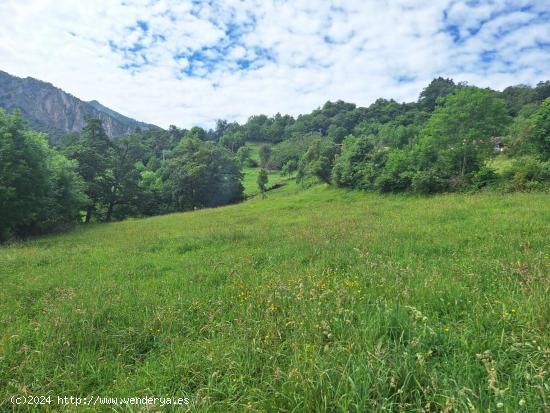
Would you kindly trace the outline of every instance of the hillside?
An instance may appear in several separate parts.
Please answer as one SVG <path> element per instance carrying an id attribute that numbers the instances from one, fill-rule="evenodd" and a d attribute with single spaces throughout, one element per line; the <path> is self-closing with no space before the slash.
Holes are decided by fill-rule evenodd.
<path id="1" fill-rule="evenodd" d="M 116 137 L 129 133 L 137 128 L 148 129 L 155 126 L 134 120 L 118 113 L 100 104 L 96 101 L 85 102 L 48 83 L 30 77 L 24 78 L 13 76 L 0 70 L 0 107 L 10 111 L 16 108 L 20 109 L 23 115 L 33 129 L 48 133 L 53 142 L 59 141 L 65 132 L 80 131 L 85 124 L 86 116 L 96 117 L 102 120 L 105 129 L 109 137 Z"/>
<path id="2" fill-rule="evenodd" d="M 38 238 L 0 248 L 0 407 L 9 405 L 10 395 L 58 395 L 161 396 L 190 397 L 193 411 L 359 411 L 547 411 L 550 407 L 548 370 L 550 366 L 549 247 L 550 211 L 546 194 L 458 194 L 423 197 L 369 194 L 318 186 L 302 192 L 291 183 L 261 198 L 232 206 L 80 228 L 69 234 Z"/>

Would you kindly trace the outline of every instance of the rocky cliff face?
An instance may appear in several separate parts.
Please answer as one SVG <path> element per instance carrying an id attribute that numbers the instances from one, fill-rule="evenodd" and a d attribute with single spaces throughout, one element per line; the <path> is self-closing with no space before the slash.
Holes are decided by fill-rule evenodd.
<path id="1" fill-rule="evenodd" d="M 8 111 L 19 108 L 31 127 L 48 133 L 54 141 L 67 132 L 81 130 L 85 123 L 85 117 L 90 116 L 101 119 L 107 134 L 111 137 L 117 137 L 133 131 L 137 128 L 148 129 L 155 126 L 136 121 L 115 112 L 103 106 L 96 101 L 85 102 L 65 92 L 49 83 L 28 77 L 24 79 L 10 75 L 0 70 L 0 106 Z"/>

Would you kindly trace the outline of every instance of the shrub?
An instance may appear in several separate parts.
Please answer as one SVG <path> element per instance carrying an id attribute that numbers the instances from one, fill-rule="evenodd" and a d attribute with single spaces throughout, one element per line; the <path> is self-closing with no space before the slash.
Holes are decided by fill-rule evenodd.
<path id="1" fill-rule="evenodd" d="M 441 177 L 437 171 L 433 169 L 429 169 L 425 170 L 416 172 L 412 178 L 412 184 L 411 186 L 413 191 L 418 193 L 425 194 L 430 194 L 444 191 L 448 189 L 448 185 L 445 179 Z"/>
<path id="2" fill-rule="evenodd" d="M 473 174 L 472 179 L 472 186 L 476 189 L 480 189 L 484 187 L 495 183 L 498 177 L 495 170 L 489 166 L 483 165 L 477 172 Z"/>
<path id="3" fill-rule="evenodd" d="M 503 171 L 502 175 L 504 183 L 503 187 L 507 191 L 533 191 L 550 189 L 550 162 L 545 162 L 533 157 L 526 156 L 515 160 Z"/>

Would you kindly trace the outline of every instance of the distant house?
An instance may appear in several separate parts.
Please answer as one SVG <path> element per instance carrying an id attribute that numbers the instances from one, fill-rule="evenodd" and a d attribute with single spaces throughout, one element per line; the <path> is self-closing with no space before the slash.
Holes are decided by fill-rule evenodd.
<path id="1" fill-rule="evenodd" d="M 491 140 L 494 146 L 494 152 L 496 153 L 500 153 L 504 152 L 507 148 L 507 147 L 504 142 L 504 138 L 502 137 L 492 137 Z"/>

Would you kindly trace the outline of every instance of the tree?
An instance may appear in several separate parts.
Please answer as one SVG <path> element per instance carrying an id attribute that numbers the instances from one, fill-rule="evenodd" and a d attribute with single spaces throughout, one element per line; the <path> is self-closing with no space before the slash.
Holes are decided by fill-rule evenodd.
<path id="1" fill-rule="evenodd" d="M 501 93 L 502 98 L 504 98 L 506 105 L 509 110 L 511 115 L 516 116 L 522 109 L 525 105 L 536 102 L 536 91 L 528 85 L 517 85 L 505 88 Z"/>
<path id="2" fill-rule="evenodd" d="M 532 120 L 532 140 L 538 149 L 543 160 L 550 160 L 550 97 L 547 98 L 533 114 L 531 118 Z"/>
<path id="3" fill-rule="evenodd" d="M 298 163 L 293 159 L 289 159 L 283 166 L 281 170 L 281 173 L 289 177 L 293 174 L 292 173 L 296 171 L 298 167 Z"/>
<path id="4" fill-rule="evenodd" d="M 330 138 L 336 143 L 341 143 L 348 134 L 348 129 L 347 131 L 344 127 L 338 126 L 335 124 L 331 124 L 328 129 L 327 133 L 329 137 Z"/>
<path id="5" fill-rule="evenodd" d="M 496 96 L 494 92 L 472 87 L 463 87 L 447 97 L 443 106 L 436 109 L 423 130 L 420 142 L 420 149 L 423 154 L 422 161 L 430 168 L 435 167 L 445 179 L 451 179 L 453 186 L 463 186 L 471 173 L 475 173 L 487 158 L 493 154 L 494 150 L 493 138 L 502 136 L 510 120 L 507 111 L 504 101 Z"/>
<path id="6" fill-rule="evenodd" d="M 333 142 L 323 142 L 320 140 L 315 140 L 310 146 L 299 162 L 298 167 L 297 180 L 302 183 L 306 177 L 312 177 L 320 179 L 323 183 L 330 183 L 331 173 L 335 154 Z"/>
<path id="7" fill-rule="evenodd" d="M 418 100 L 419 105 L 425 110 L 429 112 L 433 112 L 438 104 L 438 100 L 440 100 L 445 97 L 454 92 L 458 87 L 452 79 L 447 79 L 439 77 L 433 80 L 421 93 Z"/>
<path id="8" fill-rule="evenodd" d="M 211 142 L 201 141 L 195 138 L 186 138 L 176 147 L 174 157 L 165 163 L 160 174 L 164 182 L 163 190 L 170 202 L 172 210 L 181 211 L 205 207 L 212 207 L 242 200 L 243 188 L 241 182 L 242 176 L 238 162 L 227 149 L 220 145 Z"/>
<path id="9" fill-rule="evenodd" d="M 267 164 L 270 158 L 271 154 L 271 146 L 266 144 L 265 144 L 261 146 L 260 146 L 259 150 L 260 164 L 263 169 Z"/>
<path id="10" fill-rule="evenodd" d="M 78 163 L 78 169 L 86 185 L 86 194 L 89 200 L 86 210 L 85 222 L 88 223 L 92 220 L 92 214 L 101 199 L 107 198 L 107 193 L 111 190 L 109 184 L 112 180 L 108 175 L 112 167 L 113 159 L 113 146 L 106 133 L 103 127 L 100 119 L 92 118 L 87 118 L 86 124 L 81 133 L 64 148 L 64 153 L 71 159 L 75 159 Z"/>
<path id="11" fill-rule="evenodd" d="M 259 172 L 257 180 L 258 187 L 263 198 L 264 196 L 265 198 L 266 186 L 268 182 L 268 174 L 266 170 L 262 168 Z"/>
<path id="12" fill-rule="evenodd" d="M 251 151 L 250 147 L 246 146 L 241 146 L 237 151 L 236 156 L 241 166 L 242 167 L 248 164 L 251 159 Z"/>
<path id="13" fill-rule="evenodd" d="M 48 136 L 26 129 L 19 112 L 9 115 L 0 109 L 0 242 L 14 236 L 23 236 L 48 231 L 77 222 L 80 209 L 86 200 L 81 179 L 77 173 L 75 163 L 68 160 L 48 145 Z"/>
<path id="14" fill-rule="evenodd" d="M 376 144 L 376 139 L 373 135 L 356 137 L 349 135 L 343 142 L 343 144 L 340 155 L 336 158 L 332 172 L 332 180 L 338 187 L 346 187 L 366 190 L 375 188 L 374 184 L 384 165 L 387 153 L 381 146 Z"/>
<path id="15" fill-rule="evenodd" d="M 416 168 L 415 161 L 414 152 L 404 149 L 391 149 L 387 155 L 380 174 L 375 181 L 375 187 L 381 192 L 399 192 L 407 190 L 411 185 L 412 180 Z"/>
<path id="16" fill-rule="evenodd" d="M 544 101 L 548 98 L 550 97 L 550 81 L 548 80 L 546 81 L 542 81 L 537 84 L 535 88 L 535 92 L 537 100 L 537 103 L 540 103 Z"/>
<path id="17" fill-rule="evenodd" d="M 139 185 L 140 175 L 140 171 L 136 166 L 138 162 L 142 162 L 147 154 L 139 136 L 135 134 L 131 134 L 119 138 L 114 142 L 113 149 L 114 158 L 112 164 L 103 177 L 106 189 L 100 198 L 105 206 L 105 221 L 111 221 L 115 207 L 119 207 L 118 217 L 121 218 L 136 212 L 140 208 L 138 204 L 141 196 L 141 189 Z"/>
<path id="18" fill-rule="evenodd" d="M 243 129 L 236 122 L 227 126 L 223 135 L 219 138 L 219 142 L 232 152 L 234 153 L 240 148 L 245 145 L 245 133 Z"/>
<path id="19" fill-rule="evenodd" d="M 297 164 L 300 159 L 312 143 L 317 139 L 324 139 L 319 133 L 315 132 L 313 133 L 308 133 L 295 135 L 291 138 L 277 144 L 273 146 L 269 160 L 270 166 L 276 169 L 281 169 L 284 165 L 290 161 L 294 161 Z"/>
<path id="20" fill-rule="evenodd" d="M 538 148 L 532 138 L 534 125 L 533 126 L 534 118 L 533 114 L 537 111 L 537 107 L 534 105 L 525 105 L 513 120 L 508 129 L 505 139 L 505 143 L 507 147 L 506 153 L 508 157 L 513 157 L 525 155 L 536 155 L 538 152 Z"/>

